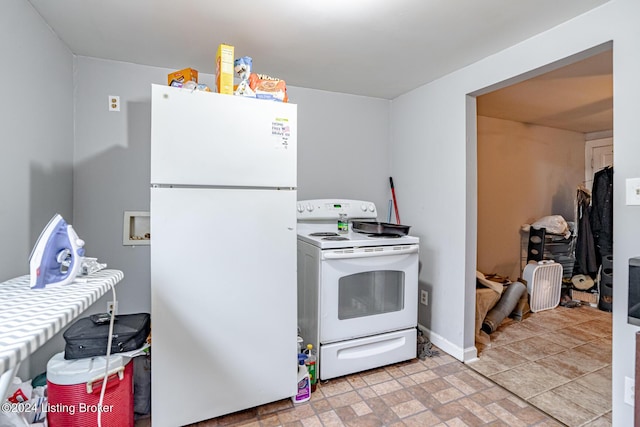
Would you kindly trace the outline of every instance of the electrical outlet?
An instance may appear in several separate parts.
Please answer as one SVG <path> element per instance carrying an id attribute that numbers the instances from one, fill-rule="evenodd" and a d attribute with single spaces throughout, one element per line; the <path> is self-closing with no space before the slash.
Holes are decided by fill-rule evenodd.
<path id="1" fill-rule="evenodd" d="M 626 181 L 626 205 L 640 205 L 640 178 L 627 178 Z"/>
<path id="2" fill-rule="evenodd" d="M 120 111 L 120 100 L 119 96 L 109 95 L 109 111 L 118 112 Z"/>
<path id="3" fill-rule="evenodd" d="M 109 301 L 107 304 L 107 313 L 111 314 L 112 312 L 116 315 L 117 315 L 118 309 L 118 302 L 116 301 Z"/>
<path id="4" fill-rule="evenodd" d="M 427 306 L 428 304 L 428 292 L 425 290 L 421 290 L 420 293 L 420 303 L 423 305 Z"/>
<path id="5" fill-rule="evenodd" d="M 634 406 L 635 388 L 634 379 L 633 379 L 629 377 L 625 377 L 624 390 L 624 402 L 629 405 Z"/>

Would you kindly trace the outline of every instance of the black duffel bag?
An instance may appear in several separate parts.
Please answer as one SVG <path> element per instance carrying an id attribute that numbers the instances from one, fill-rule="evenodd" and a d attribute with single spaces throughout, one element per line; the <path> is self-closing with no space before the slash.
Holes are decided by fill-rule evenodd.
<path id="1" fill-rule="evenodd" d="M 64 358 L 68 360 L 106 355 L 109 335 L 109 321 L 93 316 L 79 319 L 70 326 L 63 334 L 66 343 Z M 111 354 L 132 351 L 142 347 L 150 333 L 150 313 L 138 313 L 115 316 L 111 349 Z"/>

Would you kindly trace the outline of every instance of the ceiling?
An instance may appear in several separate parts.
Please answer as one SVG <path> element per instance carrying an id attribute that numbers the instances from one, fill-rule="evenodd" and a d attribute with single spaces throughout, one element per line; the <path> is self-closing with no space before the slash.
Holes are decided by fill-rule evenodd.
<path id="1" fill-rule="evenodd" d="M 235 57 L 252 56 L 254 71 L 285 79 L 288 85 L 367 96 L 391 99 L 524 40 L 603 4 L 609 0 L 397 0 L 272 0 L 266 1 L 244 0 L 183 0 L 179 2 L 166 0 L 28 0 L 73 54 L 173 69 L 192 67 L 202 73 L 213 74 L 216 50 L 219 43 L 235 45 Z M 511 108 L 489 107 L 494 98 L 506 103 L 524 98 L 515 92 L 487 95 L 481 108 L 488 113 L 506 115 Z M 521 121 L 531 122 L 531 118 L 553 120 L 557 127 L 564 113 L 548 110 L 544 112 L 532 111 L 532 116 L 523 116 Z M 586 100 L 564 107 L 569 115 L 589 110 Z M 541 92 L 530 86 L 521 86 L 525 100 L 532 100 Z M 539 103 L 559 107 L 558 99 Z M 534 84 L 544 86 L 545 82 L 541 80 Z M 558 74 L 554 79 L 568 79 Z"/>
<path id="2" fill-rule="evenodd" d="M 613 130 L 613 98 L 612 51 L 608 50 L 588 58 L 508 87 L 477 97 L 477 111 L 479 115 L 568 130 L 584 133 L 600 132 Z"/>

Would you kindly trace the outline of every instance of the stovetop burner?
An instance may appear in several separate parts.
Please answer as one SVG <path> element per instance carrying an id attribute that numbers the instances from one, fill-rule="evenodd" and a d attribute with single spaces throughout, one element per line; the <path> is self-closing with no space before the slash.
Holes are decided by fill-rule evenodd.
<path id="1" fill-rule="evenodd" d="M 338 236 L 338 233 L 332 232 L 315 232 L 308 235 L 318 237 L 334 236 Z"/>
<path id="2" fill-rule="evenodd" d="M 326 236 L 328 237 L 323 237 L 321 240 L 341 241 L 349 240 L 349 238 L 340 236 L 336 235 Z"/>

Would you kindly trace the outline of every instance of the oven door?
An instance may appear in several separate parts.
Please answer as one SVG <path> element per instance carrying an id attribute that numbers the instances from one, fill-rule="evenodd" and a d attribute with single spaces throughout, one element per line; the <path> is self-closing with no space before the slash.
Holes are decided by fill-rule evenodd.
<path id="1" fill-rule="evenodd" d="M 417 326 L 418 258 L 418 245 L 398 245 L 363 248 L 334 249 L 322 251 L 320 291 L 320 343 L 324 344 Z"/>

